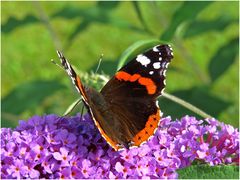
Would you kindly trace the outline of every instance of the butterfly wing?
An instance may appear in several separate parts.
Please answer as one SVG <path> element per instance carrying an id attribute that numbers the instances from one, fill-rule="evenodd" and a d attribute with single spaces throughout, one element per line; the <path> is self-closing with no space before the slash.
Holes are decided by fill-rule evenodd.
<path id="1" fill-rule="evenodd" d="M 60 51 L 56 51 L 60 59 L 61 63 L 62 66 L 67 73 L 71 79 L 73 84 L 77 90 L 80 94 L 85 105 L 92 117 L 95 124 L 102 136 L 108 143 L 111 146 L 116 150 L 120 148 L 117 145 L 117 140 L 113 137 L 117 137 L 117 135 L 113 133 L 112 127 L 111 125 L 119 127 L 121 126 L 112 118 L 112 114 L 111 113 L 107 113 L 106 109 L 109 109 L 108 105 L 106 104 L 104 99 L 102 95 L 98 92 L 91 88 L 85 87 L 82 83 L 80 78 L 76 73 L 72 66 Z M 107 134 L 114 135 L 116 136 L 110 136 Z"/>
<path id="2" fill-rule="evenodd" d="M 149 50 L 144 53 L 139 55 L 119 70 L 113 78 L 105 85 L 101 91 L 101 93 L 109 104 L 113 116 L 116 122 L 119 122 L 120 126 L 117 133 L 119 134 L 118 143 L 127 146 L 138 146 L 152 136 L 160 121 L 160 111 L 156 99 L 161 93 L 165 86 L 165 73 L 169 63 L 173 57 L 172 48 L 168 45 L 158 45 Z M 115 136 L 110 134 L 109 136 Z"/>
<path id="3" fill-rule="evenodd" d="M 71 65 L 68 61 L 60 51 L 57 51 L 57 53 L 61 62 L 62 66 L 69 76 L 71 78 L 72 82 L 79 93 L 80 93 L 83 100 L 87 105 L 88 103 L 88 99 L 87 99 L 85 90 L 80 78 L 79 77 L 74 70 Z"/>

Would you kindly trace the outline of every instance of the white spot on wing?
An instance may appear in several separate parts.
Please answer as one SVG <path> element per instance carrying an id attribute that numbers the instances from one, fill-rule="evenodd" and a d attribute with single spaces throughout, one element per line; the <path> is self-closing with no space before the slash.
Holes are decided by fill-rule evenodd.
<path id="1" fill-rule="evenodd" d="M 153 46 L 153 51 L 155 52 L 159 52 L 159 49 L 156 48 L 159 46 L 155 46 L 154 48 Z"/>
<path id="2" fill-rule="evenodd" d="M 162 68 L 167 68 L 169 64 L 169 62 L 163 62 L 162 64 Z"/>
<path id="3" fill-rule="evenodd" d="M 159 57 L 159 61 L 162 61 L 162 57 Z"/>
<path id="4" fill-rule="evenodd" d="M 155 71 L 150 71 L 149 73 L 151 76 L 154 72 Z"/>
<path id="5" fill-rule="evenodd" d="M 161 91 L 161 93 L 162 95 L 165 89 L 164 87 Z"/>
<path id="6" fill-rule="evenodd" d="M 164 78 L 163 83 L 165 86 L 166 84 L 166 80 Z"/>
<path id="7" fill-rule="evenodd" d="M 165 71 L 164 69 L 163 74 L 166 78 L 166 70 Z"/>
<path id="8" fill-rule="evenodd" d="M 163 116 L 163 112 L 161 110 L 160 112 L 160 116 L 162 117 Z"/>
<path id="9" fill-rule="evenodd" d="M 150 59 L 145 56 L 141 54 L 137 56 L 136 61 L 140 62 L 143 66 L 147 67 L 147 65 L 152 61 Z"/>
<path id="10" fill-rule="evenodd" d="M 160 69 L 160 62 L 157 62 L 153 63 L 154 70 L 155 69 Z"/>

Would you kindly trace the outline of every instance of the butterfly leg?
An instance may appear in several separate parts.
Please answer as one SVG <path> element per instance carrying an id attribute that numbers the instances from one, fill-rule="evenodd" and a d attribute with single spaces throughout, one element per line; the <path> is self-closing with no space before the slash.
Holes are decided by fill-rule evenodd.
<path id="1" fill-rule="evenodd" d="M 80 119 L 82 120 L 83 111 L 85 106 L 83 105 L 81 110 L 81 114 Z M 82 99 L 82 101 L 83 101 L 83 100 Z"/>

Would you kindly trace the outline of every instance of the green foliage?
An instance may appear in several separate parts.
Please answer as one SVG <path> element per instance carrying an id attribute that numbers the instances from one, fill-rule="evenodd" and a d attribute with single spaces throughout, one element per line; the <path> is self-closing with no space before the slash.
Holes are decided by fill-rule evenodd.
<path id="1" fill-rule="evenodd" d="M 226 28 L 233 23 L 237 23 L 238 20 L 231 17 L 225 16 L 220 16 L 219 18 L 211 20 L 199 20 L 193 21 L 190 23 L 189 23 L 188 27 L 184 33 L 183 37 L 186 38 L 192 38 L 192 37 L 201 35 L 201 34 L 213 31 L 217 31 L 221 32 L 222 31 Z"/>
<path id="2" fill-rule="evenodd" d="M 161 39 L 169 41 L 170 40 L 171 40 L 174 34 L 181 23 L 191 20 L 194 20 L 199 13 L 211 3 L 210 1 L 200 1 L 196 2 L 186 1 L 188 2 L 184 2 L 180 8 L 174 13 L 173 18 L 169 26 L 161 36 Z"/>
<path id="3" fill-rule="evenodd" d="M 112 2 L 104 1 L 98 1 L 97 4 L 97 6 L 103 9 L 110 10 L 115 8 L 121 3 L 118 1 L 110 1 Z"/>
<path id="4" fill-rule="evenodd" d="M 79 97 L 67 76 L 60 70 L 50 63 L 50 59 L 57 59 L 56 49 L 62 49 L 65 55 L 78 71 L 85 84 L 100 89 L 111 75 L 125 63 L 138 53 L 159 43 L 170 43 L 174 51 L 174 58 L 167 73 L 167 85 L 165 91 L 175 95 L 196 106 L 220 120 L 238 127 L 238 90 L 238 34 L 238 2 L 169 2 L 158 1 L 152 2 L 123 2 L 119 1 L 113 2 L 102 1 L 94 2 L 64 2 L 2 2 L 1 10 L 2 14 L 2 97 L 2 127 L 14 127 L 19 119 L 25 119 L 35 114 L 51 113 L 63 114 L 69 105 Z M 164 115 L 170 115 L 177 118 L 186 114 L 194 114 L 182 107 L 161 97 L 159 102 Z M 98 57 L 104 53 L 98 76 L 94 72 L 99 62 Z M 77 107 L 74 112 L 79 112 L 81 108 Z"/>
<path id="5" fill-rule="evenodd" d="M 203 111 L 208 113 L 209 114 L 214 117 L 218 117 L 221 113 L 224 110 L 228 108 L 231 104 L 230 102 L 225 101 L 220 97 L 215 96 L 209 93 L 209 89 L 205 86 L 206 87 L 197 86 L 199 87 L 193 87 L 189 89 L 183 90 L 178 90 L 171 93 L 174 95 L 182 99 L 186 99 L 189 103 L 193 104 L 197 107 L 200 107 Z M 190 115 L 196 116 L 200 118 L 203 118 L 198 115 L 194 113 L 189 110 L 187 110 L 178 104 L 177 104 L 166 99 L 162 99 L 159 103 L 161 108 L 165 115 L 166 114 L 171 114 L 171 116 L 176 118 L 181 117 L 187 114 Z"/>
<path id="6" fill-rule="evenodd" d="M 21 20 L 17 19 L 14 17 L 10 17 L 8 21 L 5 25 L 2 26 L 2 33 L 11 33 L 11 31 L 12 31 L 19 27 L 28 25 L 29 24 L 38 23 L 41 21 L 38 18 L 32 15 L 28 15 L 26 16 L 22 19 Z"/>
<path id="7" fill-rule="evenodd" d="M 53 80 L 51 81 L 47 81 L 37 80 L 33 82 L 29 82 L 21 84 L 14 89 L 6 96 L 2 99 L 2 120 L 3 124 L 1 125 L 5 126 L 7 121 L 6 121 L 9 114 L 20 114 L 28 110 L 32 111 L 42 104 L 45 99 L 49 96 L 64 88 L 64 86 L 58 82 Z"/>
<path id="8" fill-rule="evenodd" d="M 183 169 L 181 169 L 177 171 L 179 175 L 179 179 L 239 179 L 239 170 L 238 166 L 214 166 L 212 167 L 208 165 L 194 165 Z"/>
<path id="9" fill-rule="evenodd" d="M 224 74 L 227 70 L 234 62 L 234 60 L 238 53 L 239 47 L 239 38 L 235 38 L 227 43 L 228 44 L 224 45 L 218 49 L 217 53 L 214 56 L 210 61 L 209 68 L 208 66 L 210 76 L 212 81 L 215 81 L 220 76 Z"/>

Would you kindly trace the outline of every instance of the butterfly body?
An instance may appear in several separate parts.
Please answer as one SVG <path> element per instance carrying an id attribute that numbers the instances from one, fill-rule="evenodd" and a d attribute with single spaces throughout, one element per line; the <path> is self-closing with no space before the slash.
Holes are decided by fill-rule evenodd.
<path id="1" fill-rule="evenodd" d="M 158 106 L 157 99 L 162 92 L 165 86 L 165 74 L 168 64 L 173 57 L 172 50 L 169 45 L 158 45 L 149 50 L 144 53 L 139 55 L 119 70 L 99 92 L 92 88 L 83 86 L 79 77 L 65 58 L 59 51 L 58 53 L 62 64 L 68 74 L 71 78 L 74 85 L 80 93 L 85 104 L 91 114 L 95 124 L 106 141 L 116 150 L 123 148 L 128 148 L 134 146 L 138 146 L 144 142 L 153 135 L 160 122 L 160 110 Z"/>

